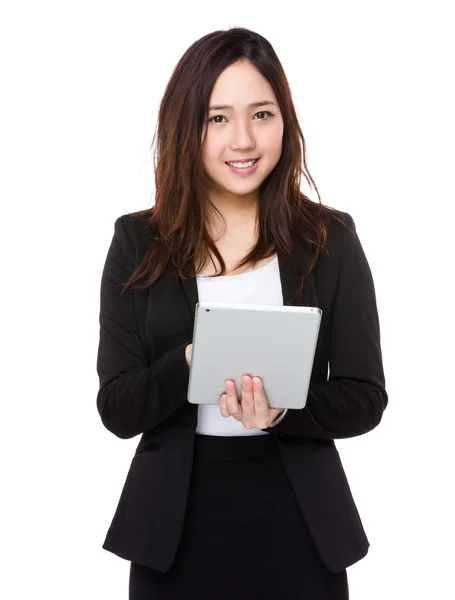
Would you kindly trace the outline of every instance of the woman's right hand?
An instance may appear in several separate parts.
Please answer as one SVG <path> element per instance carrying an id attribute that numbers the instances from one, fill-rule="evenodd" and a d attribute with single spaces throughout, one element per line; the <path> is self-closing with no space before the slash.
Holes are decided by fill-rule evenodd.
<path id="1" fill-rule="evenodd" d="M 185 356 L 188 366 L 189 368 L 191 364 L 192 352 L 192 348 L 193 344 L 191 342 L 185 349 Z"/>

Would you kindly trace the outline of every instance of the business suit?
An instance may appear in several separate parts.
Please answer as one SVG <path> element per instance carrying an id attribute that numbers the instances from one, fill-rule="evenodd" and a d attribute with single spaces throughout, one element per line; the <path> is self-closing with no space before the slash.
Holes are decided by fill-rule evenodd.
<path id="1" fill-rule="evenodd" d="M 189 372 L 185 357 L 185 348 L 192 340 L 195 306 L 198 300 L 196 279 L 182 280 L 171 261 L 161 278 L 145 292 L 134 291 L 123 296 L 114 287 L 124 282 L 142 258 L 148 245 L 153 243 L 153 233 L 144 231 L 142 218 L 127 214 L 115 220 L 114 234 L 103 271 L 101 288 L 100 339 L 97 366 L 100 382 L 97 404 L 104 425 L 118 437 L 127 438 L 143 433 L 130 467 L 120 499 L 103 547 L 126 559 L 164 572 L 169 570 L 175 557 L 184 520 L 192 467 L 192 452 L 197 419 L 197 406 L 189 404 L 186 398 Z M 286 472 L 322 560 L 331 571 L 340 571 L 365 556 L 369 545 L 333 440 L 362 434 L 378 426 L 387 403 L 380 345 L 380 335 L 373 280 L 351 216 L 343 214 L 353 233 L 329 216 L 329 255 L 321 255 L 316 268 L 306 281 L 300 302 L 293 300 L 299 281 L 292 262 L 278 250 L 278 257 L 284 304 L 321 307 L 323 314 L 306 408 L 300 410 L 289 410 L 281 422 L 265 431 L 276 437 Z M 299 244 L 299 257 L 306 272 L 308 263 L 304 248 Z M 330 360 L 330 377 L 326 379 Z"/>

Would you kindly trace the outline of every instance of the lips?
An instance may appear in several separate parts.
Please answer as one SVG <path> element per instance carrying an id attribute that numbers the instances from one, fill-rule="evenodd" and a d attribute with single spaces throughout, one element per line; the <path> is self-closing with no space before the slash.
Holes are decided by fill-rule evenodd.
<path id="1" fill-rule="evenodd" d="M 232 172 L 240 176 L 247 176 L 253 173 L 257 170 L 260 158 L 256 159 L 252 159 L 249 161 L 238 161 L 240 162 L 234 161 L 233 164 L 226 162 L 226 164 Z"/>

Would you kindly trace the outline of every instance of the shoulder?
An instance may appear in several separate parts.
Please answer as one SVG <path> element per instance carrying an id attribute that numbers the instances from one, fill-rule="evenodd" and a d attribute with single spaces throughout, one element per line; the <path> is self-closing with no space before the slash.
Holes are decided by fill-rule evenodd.
<path id="1" fill-rule="evenodd" d="M 127 235 L 132 239 L 142 236 L 146 236 L 150 237 L 153 233 L 154 229 L 153 222 L 153 206 L 152 208 L 121 215 L 115 220 L 114 228 L 120 230 L 124 230 Z"/>
<path id="2" fill-rule="evenodd" d="M 325 206 L 323 212 L 325 220 L 327 236 L 324 246 L 320 253 L 320 259 L 324 262 L 323 256 L 333 264 L 333 261 L 338 262 L 346 246 L 353 242 L 357 236 L 355 223 L 353 218 L 349 213 L 330 207 Z"/>
<path id="3" fill-rule="evenodd" d="M 345 238 L 348 232 L 355 233 L 355 225 L 353 217 L 349 213 L 329 207 L 327 207 L 325 213 L 327 215 L 328 229 L 328 235 L 329 241 L 331 241 Z"/>
<path id="4" fill-rule="evenodd" d="M 142 255 L 146 249 L 151 243 L 155 235 L 155 228 L 153 225 L 153 206 L 152 209 L 148 209 L 136 212 L 123 214 L 116 218 L 114 225 L 114 235 L 122 246 L 125 251 L 137 257 Z"/>
<path id="5" fill-rule="evenodd" d="M 314 276 L 321 281 L 335 281 L 337 280 L 344 261 L 349 259 L 353 246 L 355 246 L 357 237 L 354 219 L 349 213 L 329 207 L 325 206 L 323 211 L 327 228 L 327 237 L 323 248 L 319 253 L 317 261 L 314 268 Z"/>

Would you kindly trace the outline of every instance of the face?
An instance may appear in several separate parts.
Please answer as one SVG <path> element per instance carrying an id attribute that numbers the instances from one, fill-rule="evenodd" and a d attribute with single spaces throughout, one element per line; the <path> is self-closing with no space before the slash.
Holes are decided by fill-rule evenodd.
<path id="1" fill-rule="evenodd" d="M 268 81 L 247 61 L 240 61 L 227 67 L 217 79 L 210 98 L 207 128 L 207 137 L 202 149 L 203 164 L 205 173 L 208 178 L 208 193 L 210 198 L 248 196 L 257 198 L 260 185 L 277 164 L 282 152 L 283 122 L 277 100 Z M 250 158 L 256 161 L 253 165 L 242 168 L 245 164 L 250 165 Z M 233 167 L 226 163 L 234 163 Z"/>

